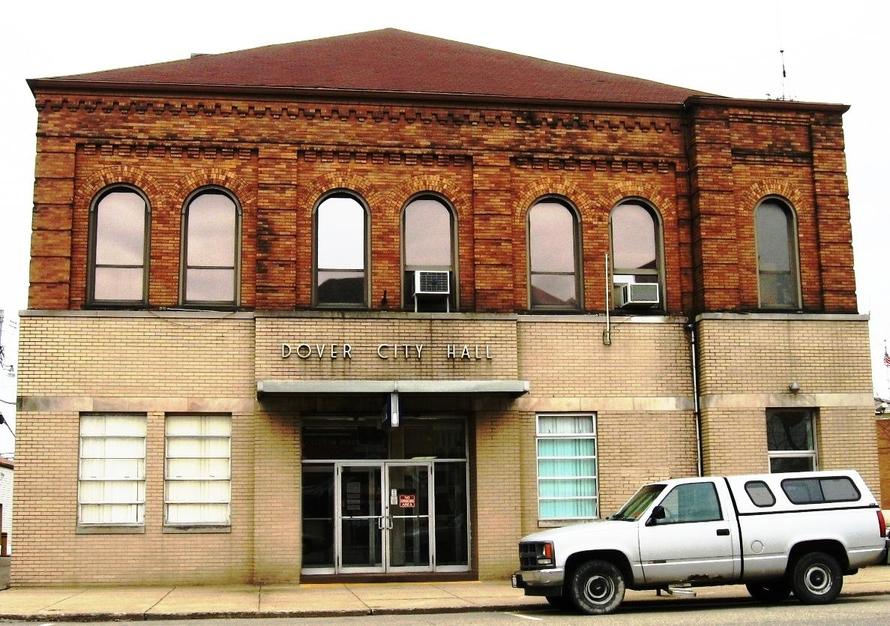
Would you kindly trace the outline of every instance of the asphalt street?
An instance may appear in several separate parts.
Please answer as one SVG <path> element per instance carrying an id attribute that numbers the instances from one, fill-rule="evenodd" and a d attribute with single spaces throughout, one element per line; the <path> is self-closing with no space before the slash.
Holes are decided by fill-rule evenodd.
<path id="1" fill-rule="evenodd" d="M 317 626 L 326 625 L 359 626 L 379 624 L 389 626 L 450 626 L 479 624 L 484 626 L 550 624 L 581 624 L 601 626 L 629 624 L 638 625 L 683 625 L 694 623 L 698 625 L 748 624 L 840 624 L 856 626 L 873 625 L 890 623 L 890 595 L 867 596 L 842 598 L 833 604 L 821 606 L 808 606 L 792 601 L 782 605 L 765 606 L 750 600 L 734 601 L 685 600 L 661 603 L 628 603 L 614 615 L 593 617 L 559 612 L 552 610 L 541 610 L 512 613 L 507 612 L 451 613 L 396 615 L 376 615 L 336 618 L 233 619 L 150 620 L 151 626 L 256 626 L 260 625 L 281 626 Z M 3 622 L 3 624 L 22 624 L 48 626 L 54 622 Z M 97 622 L 104 625 L 141 624 L 146 622 Z"/>

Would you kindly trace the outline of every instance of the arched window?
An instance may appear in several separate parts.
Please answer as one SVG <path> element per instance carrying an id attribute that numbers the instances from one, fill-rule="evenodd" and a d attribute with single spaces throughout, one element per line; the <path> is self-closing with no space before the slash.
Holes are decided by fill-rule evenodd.
<path id="1" fill-rule="evenodd" d="M 662 285 L 661 239 L 660 222 L 656 212 L 644 202 L 637 200 L 628 200 L 620 203 L 612 211 L 610 218 L 612 254 L 611 262 L 616 306 L 631 306 L 640 305 L 650 307 L 663 303 Z"/>
<path id="2" fill-rule="evenodd" d="M 95 304 L 126 305 L 143 304 L 147 303 L 149 204 L 144 195 L 133 187 L 118 185 L 105 190 L 94 200 L 91 211 L 91 244 L 88 300 Z"/>
<path id="3" fill-rule="evenodd" d="M 454 268 L 454 224 L 453 213 L 443 201 L 433 196 L 421 196 L 409 202 L 403 213 L 403 252 L 404 276 L 403 287 L 404 307 L 419 311 L 440 311 L 451 310 L 455 304 L 456 278 Z M 418 283 L 421 287 L 418 293 Z"/>
<path id="4" fill-rule="evenodd" d="M 580 305 L 580 284 L 578 255 L 578 221 L 576 212 L 562 201 L 550 198 L 542 200 L 533 205 L 528 214 L 530 308 L 577 309 Z"/>
<path id="5" fill-rule="evenodd" d="M 184 210 L 184 227 L 183 256 L 184 260 L 182 298 L 183 304 L 236 305 L 238 298 L 238 273 L 240 210 L 236 201 L 228 192 L 217 188 L 206 188 L 196 192 L 187 200 Z"/>
<path id="6" fill-rule="evenodd" d="M 367 212 L 364 206 L 355 196 L 345 193 L 335 193 L 324 198 L 316 209 L 315 224 L 315 263 L 316 269 L 315 304 L 323 306 L 367 307 L 366 261 L 367 257 Z"/>
<path id="7" fill-rule="evenodd" d="M 755 211 L 758 275 L 760 306 L 764 308 L 782 308 L 795 309 L 800 307 L 800 292 L 797 259 L 797 238 L 795 217 L 793 211 L 786 203 L 774 198 L 769 198 L 760 203 Z"/>

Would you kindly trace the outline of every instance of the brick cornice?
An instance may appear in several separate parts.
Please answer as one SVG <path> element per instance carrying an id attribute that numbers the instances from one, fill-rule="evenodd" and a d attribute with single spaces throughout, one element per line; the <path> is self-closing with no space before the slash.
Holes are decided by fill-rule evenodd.
<path id="1" fill-rule="evenodd" d="M 339 121 L 352 120 L 363 123 L 405 123 L 432 124 L 455 127 L 469 126 L 592 130 L 602 132 L 681 133 L 683 124 L 677 106 L 663 112 L 654 106 L 648 111 L 631 110 L 618 105 L 591 103 L 582 110 L 572 110 L 564 103 L 550 102 L 530 106 L 519 103 L 503 103 L 502 107 L 482 107 L 471 102 L 436 103 L 385 103 L 363 102 L 358 99 L 344 102 L 326 102 L 226 99 L 214 96 L 209 98 L 154 98 L 148 96 L 79 94 L 52 94 L 39 92 L 34 99 L 38 112 L 83 111 L 88 113 L 155 116 L 248 117 L 292 121 L 330 120 Z"/>

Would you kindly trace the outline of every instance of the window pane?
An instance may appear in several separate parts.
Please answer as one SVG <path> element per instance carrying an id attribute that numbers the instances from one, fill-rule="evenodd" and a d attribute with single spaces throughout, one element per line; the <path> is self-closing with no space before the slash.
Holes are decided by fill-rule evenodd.
<path id="1" fill-rule="evenodd" d="M 800 451 L 813 450 L 813 435 L 811 414 L 807 411 L 787 411 L 770 411 L 767 415 L 767 427 L 768 451 L 783 451 L 787 450 Z"/>
<path id="2" fill-rule="evenodd" d="M 596 476 L 596 463 L 595 459 L 542 459 L 538 460 L 538 471 L 539 477 L 547 478 L 552 477 Z"/>
<path id="3" fill-rule="evenodd" d="M 339 269 L 352 270 L 363 270 L 365 266 L 365 210 L 355 198 L 334 196 L 323 201 L 317 211 L 317 265 L 318 269 L 335 270 Z"/>
<path id="4" fill-rule="evenodd" d="M 826 502 L 837 502 L 858 500 L 861 496 L 858 490 L 849 478 L 842 477 L 838 478 L 826 478 L 820 479 L 822 489 Z"/>
<path id="5" fill-rule="evenodd" d="M 775 505 L 775 498 L 767 484 L 762 481 L 750 481 L 745 484 L 745 489 L 749 496 L 753 504 L 759 507 L 765 507 Z"/>
<path id="6" fill-rule="evenodd" d="M 363 304 L 365 300 L 364 272 L 360 271 L 349 272 L 345 271 L 332 271 L 318 270 L 317 298 L 319 303 Z"/>
<path id="7" fill-rule="evenodd" d="M 759 205 L 756 212 L 757 232 L 758 263 L 761 271 L 776 272 L 788 272 L 792 271 L 790 241 L 790 216 L 785 208 L 781 204 L 774 202 L 765 202 Z"/>
<path id="8" fill-rule="evenodd" d="M 531 306 L 575 306 L 577 302 L 576 291 L 576 279 L 574 275 L 556 274 L 531 274 Z"/>
<path id="9" fill-rule="evenodd" d="M 448 267 L 452 266 L 451 215 L 446 206 L 434 199 L 420 199 L 412 202 L 405 208 L 404 229 L 405 265 L 413 267 L 425 266 Z"/>
<path id="10" fill-rule="evenodd" d="M 167 504 L 167 524 L 225 524 L 229 523 L 229 504 Z"/>
<path id="11" fill-rule="evenodd" d="M 167 477 L 175 479 L 230 478 L 230 462 L 228 458 L 207 459 L 195 458 L 178 458 L 176 459 L 168 459 L 167 464 Z"/>
<path id="12" fill-rule="evenodd" d="M 539 434 L 591 434 L 595 432 L 593 416 L 538 416 L 538 430 Z"/>
<path id="13" fill-rule="evenodd" d="M 766 306 L 796 306 L 798 300 L 797 287 L 794 275 L 790 272 L 781 273 L 765 272 L 761 271 L 760 276 L 760 293 L 761 303 Z"/>
<path id="14" fill-rule="evenodd" d="M 666 513 L 665 519 L 658 522 L 662 523 L 694 522 L 711 521 L 722 519 L 716 491 L 713 483 L 694 483 L 676 486 L 661 503 Z"/>
<path id="15" fill-rule="evenodd" d="M 772 457 L 770 460 L 770 473 L 794 472 L 809 471 L 815 470 L 815 459 L 812 457 Z"/>
<path id="16" fill-rule="evenodd" d="M 186 276 L 187 293 L 185 300 L 195 302 L 233 302 L 235 298 L 234 291 L 235 287 L 234 283 L 235 275 L 234 269 L 187 269 Z"/>
<path id="17" fill-rule="evenodd" d="M 187 211 L 187 265 L 192 266 L 222 266 L 235 267 L 235 244 L 237 209 L 231 198 L 221 193 L 207 192 L 196 196 L 189 204 Z"/>
<path id="18" fill-rule="evenodd" d="M 586 518 L 592 518 L 596 516 L 596 500 L 584 499 L 586 500 L 541 500 L 539 503 L 539 516 L 543 519 L 563 519 Z"/>
<path id="19" fill-rule="evenodd" d="M 539 496 L 543 498 L 552 497 L 581 497 L 590 496 L 596 493 L 596 479 L 568 479 L 548 480 L 540 481 Z"/>
<path id="20" fill-rule="evenodd" d="M 94 277 L 94 299 L 99 300 L 132 301 L 143 300 L 143 267 L 134 268 L 96 267 Z"/>
<path id="21" fill-rule="evenodd" d="M 825 501 L 821 488 L 820 481 L 816 479 L 795 479 L 793 480 L 783 480 L 781 484 L 783 490 L 790 501 L 795 504 L 821 503 Z"/>
<path id="22" fill-rule="evenodd" d="M 657 269 L 656 256 L 656 239 L 655 220 L 651 212 L 641 205 L 636 203 L 623 203 L 614 209 L 611 218 L 612 226 L 613 266 L 616 270 Z"/>
<path id="23" fill-rule="evenodd" d="M 530 266 L 532 272 L 575 272 L 576 249 L 575 244 L 575 221 L 573 213 L 565 206 L 557 202 L 541 202 L 532 207 L 529 214 Z"/>
<path id="24" fill-rule="evenodd" d="M 103 196 L 96 208 L 96 248 L 95 261 L 97 265 L 144 265 L 144 244 L 146 207 L 144 199 L 137 193 L 130 191 L 115 191 Z"/>
<path id="25" fill-rule="evenodd" d="M 538 454 L 541 457 L 564 457 L 595 456 L 595 441 L 591 438 L 587 439 L 539 439 Z"/>

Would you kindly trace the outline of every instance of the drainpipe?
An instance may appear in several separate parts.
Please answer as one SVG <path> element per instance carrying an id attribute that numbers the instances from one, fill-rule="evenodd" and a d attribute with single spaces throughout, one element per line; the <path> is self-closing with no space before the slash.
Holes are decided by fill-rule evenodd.
<path id="1" fill-rule="evenodd" d="M 696 444 L 697 460 L 697 472 L 698 476 L 703 476 L 703 465 L 702 442 L 700 401 L 698 381 L 698 362 L 696 336 L 694 322 L 690 322 L 686 324 L 686 329 L 689 333 L 690 342 L 691 368 L 693 391 L 694 411 Z"/>

